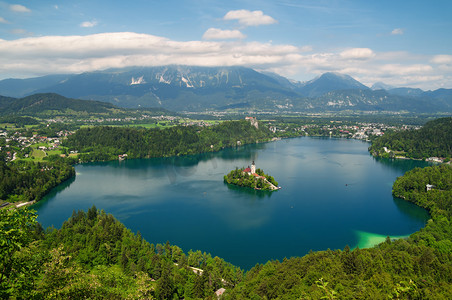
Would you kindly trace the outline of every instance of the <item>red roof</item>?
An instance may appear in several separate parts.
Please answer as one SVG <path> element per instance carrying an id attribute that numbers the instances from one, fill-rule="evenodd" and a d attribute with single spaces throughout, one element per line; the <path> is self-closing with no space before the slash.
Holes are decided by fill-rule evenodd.
<path id="1" fill-rule="evenodd" d="M 251 172 L 251 170 L 248 166 L 248 168 L 244 169 L 244 172 Z"/>

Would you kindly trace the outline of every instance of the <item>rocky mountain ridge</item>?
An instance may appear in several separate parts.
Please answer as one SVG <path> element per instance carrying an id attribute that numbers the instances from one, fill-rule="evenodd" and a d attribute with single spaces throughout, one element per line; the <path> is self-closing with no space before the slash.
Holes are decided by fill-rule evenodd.
<path id="1" fill-rule="evenodd" d="M 315 112 L 336 110 L 387 111 L 433 112 L 452 112 L 452 88 L 426 92 L 418 89 L 402 88 L 392 88 L 380 83 L 371 89 L 347 75 L 329 72 L 307 82 L 294 81 L 273 73 L 260 72 L 244 67 L 204 67 L 171 65 L 156 67 L 135 67 L 83 73 L 72 75 L 55 75 L 26 79 L 8 79 L 0 81 L 0 95 L 18 98 L 37 93 L 55 93 L 71 98 L 108 102 L 123 107 L 159 107 L 175 111 L 239 110 L 280 111 L 311 111 Z"/>

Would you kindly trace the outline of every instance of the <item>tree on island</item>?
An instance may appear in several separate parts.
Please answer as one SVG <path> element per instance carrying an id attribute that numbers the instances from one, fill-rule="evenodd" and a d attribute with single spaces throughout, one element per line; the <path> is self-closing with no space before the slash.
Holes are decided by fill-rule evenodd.
<path id="1" fill-rule="evenodd" d="M 271 190 L 269 191 L 280 189 L 278 186 L 278 182 L 271 175 L 265 174 L 263 170 L 259 169 L 255 169 L 254 161 L 252 166 L 247 168 L 237 168 L 233 170 L 228 174 L 224 176 L 224 181 L 230 184 L 236 185 L 238 186 L 247 187 L 259 190 Z"/>

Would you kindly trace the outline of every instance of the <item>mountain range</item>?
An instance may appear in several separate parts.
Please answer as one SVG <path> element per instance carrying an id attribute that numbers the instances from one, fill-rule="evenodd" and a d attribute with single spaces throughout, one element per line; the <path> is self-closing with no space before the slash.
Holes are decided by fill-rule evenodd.
<path id="1" fill-rule="evenodd" d="M 425 91 L 409 88 L 396 88 L 380 83 L 370 88 L 347 75 L 335 73 L 326 73 L 312 80 L 305 82 L 294 81 L 273 73 L 260 72 L 244 67 L 206 67 L 171 65 L 156 67 L 136 67 L 90 72 L 68 75 L 53 75 L 27 79 L 7 79 L 0 81 L 0 96 L 19 98 L 38 93 L 55 93 L 71 98 L 108 102 L 121 107 L 131 108 L 136 107 L 159 107 L 175 111 L 238 110 L 252 110 L 281 112 L 286 111 L 313 112 L 348 110 L 359 111 L 373 111 L 446 112 L 452 112 L 452 89 L 441 89 L 434 91 Z"/>

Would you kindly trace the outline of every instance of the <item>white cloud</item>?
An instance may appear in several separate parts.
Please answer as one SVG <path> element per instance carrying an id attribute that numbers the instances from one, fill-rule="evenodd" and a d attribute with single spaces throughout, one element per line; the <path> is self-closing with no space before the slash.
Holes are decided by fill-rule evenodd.
<path id="1" fill-rule="evenodd" d="M 348 49 L 341 52 L 340 54 L 343 58 L 347 59 L 364 60 L 369 59 L 375 56 L 375 54 L 371 49 L 367 48 L 351 48 L 353 49 Z"/>
<path id="2" fill-rule="evenodd" d="M 210 28 L 203 34 L 203 39 L 210 40 L 214 40 L 235 39 L 242 39 L 246 37 L 245 35 L 238 30 L 223 30 L 215 28 Z"/>
<path id="3" fill-rule="evenodd" d="M 234 10 L 229 12 L 222 18 L 225 20 L 237 20 L 241 25 L 248 26 L 255 26 L 273 24 L 278 22 L 270 16 L 266 15 L 261 11 L 255 10 L 257 11 L 241 10 Z"/>
<path id="4" fill-rule="evenodd" d="M 452 55 L 437 55 L 432 58 L 431 62 L 437 64 L 452 64 Z"/>
<path id="5" fill-rule="evenodd" d="M 9 7 L 11 11 L 23 13 L 30 12 L 32 11 L 26 7 L 22 5 L 16 4 L 12 5 L 9 6 Z"/>
<path id="6" fill-rule="evenodd" d="M 97 21 L 86 21 L 82 23 L 81 22 L 80 27 L 86 28 L 90 28 L 96 26 L 98 24 Z"/>
<path id="7" fill-rule="evenodd" d="M 0 17 L 0 23 L 7 24 L 9 24 L 9 22 L 5 19 L 2 17 Z"/>
<path id="8" fill-rule="evenodd" d="M 128 32 L 118 32 L 87 35 L 83 36 L 54 36 L 32 37 L 10 40 L 0 40 L 0 74 L 1 78 L 24 76 L 29 77 L 54 73 L 77 73 L 112 68 L 119 68 L 131 66 L 156 66 L 172 64 L 207 66 L 244 66 L 267 71 L 273 71 L 290 78 L 308 80 L 327 71 L 334 71 L 349 75 L 360 80 L 367 86 L 379 81 L 398 86 L 407 86 L 431 89 L 442 87 L 451 88 L 452 55 L 427 56 L 403 52 L 379 53 L 367 48 L 338 49 L 326 52 L 313 52 L 312 46 L 298 47 L 288 44 L 278 44 L 254 42 L 247 42 L 243 40 L 223 41 L 210 40 L 196 41 L 178 41 L 158 36 Z"/>
<path id="9" fill-rule="evenodd" d="M 394 35 L 402 35 L 404 34 L 404 30 L 400 28 L 394 28 L 396 29 L 392 30 L 391 34 Z"/>
<path id="10" fill-rule="evenodd" d="M 393 63 L 395 64 L 390 64 L 379 66 L 379 70 L 383 72 L 383 73 L 395 75 L 402 76 L 417 74 L 426 74 L 430 73 L 433 69 L 432 66 L 423 64 L 408 65 L 404 65 Z"/>

